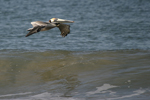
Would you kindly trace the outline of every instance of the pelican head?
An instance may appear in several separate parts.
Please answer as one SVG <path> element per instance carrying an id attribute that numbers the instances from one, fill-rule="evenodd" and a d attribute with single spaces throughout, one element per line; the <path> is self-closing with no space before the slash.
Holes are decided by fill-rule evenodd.
<path id="1" fill-rule="evenodd" d="M 74 23 L 74 21 L 62 19 L 57 18 L 53 18 L 49 20 L 50 24 L 51 22 L 62 23 Z"/>

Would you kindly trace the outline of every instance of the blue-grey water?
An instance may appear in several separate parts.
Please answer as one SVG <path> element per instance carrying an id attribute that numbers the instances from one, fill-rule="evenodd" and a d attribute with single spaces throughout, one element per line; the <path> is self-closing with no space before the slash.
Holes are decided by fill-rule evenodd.
<path id="1" fill-rule="evenodd" d="M 73 0 L 1 0 L 0 3 L 0 74 L 0 100 L 149 100 L 150 96 L 150 0 Z M 25 35 L 29 32 L 25 31 L 33 26 L 29 22 L 36 21 L 47 21 L 54 17 L 76 21 L 73 23 L 69 23 L 70 27 L 70 34 L 65 38 L 61 36 L 58 28 L 50 29 L 52 30 L 37 33 L 25 38 Z"/>

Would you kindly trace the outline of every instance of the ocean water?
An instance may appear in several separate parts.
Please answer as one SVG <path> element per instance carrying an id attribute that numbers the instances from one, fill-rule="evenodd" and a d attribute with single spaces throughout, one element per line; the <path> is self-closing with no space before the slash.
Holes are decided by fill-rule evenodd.
<path id="1" fill-rule="evenodd" d="M 149 100 L 150 96 L 150 18 L 150 0 L 138 0 L 134 1 L 128 0 L 121 1 L 115 0 L 95 0 L 91 1 L 83 0 L 44 0 L 40 1 L 34 0 L 1 0 L 0 3 L 0 58 L 0 100 Z M 70 23 L 70 34 L 65 38 L 61 36 L 58 28 L 50 29 L 52 30 L 37 33 L 25 38 L 25 35 L 29 32 L 25 31 L 33 26 L 29 22 L 36 21 L 47 21 L 53 17 L 71 20 L 75 21 L 75 23 Z"/>

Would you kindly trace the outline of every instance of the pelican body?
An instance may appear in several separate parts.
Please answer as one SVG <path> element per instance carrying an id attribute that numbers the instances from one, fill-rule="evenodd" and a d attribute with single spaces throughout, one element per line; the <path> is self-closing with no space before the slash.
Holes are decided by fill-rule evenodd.
<path id="1" fill-rule="evenodd" d="M 64 24 L 62 23 L 73 23 L 74 21 L 62 19 L 57 18 L 53 18 L 48 21 L 50 22 L 45 22 L 39 21 L 31 22 L 31 23 L 33 27 L 34 28 L 30 28 L 26 31 L 31 31 L 25 36 L 27 37 L 35 33 L 42 31 L 46 31 L 56 27 L 58 27 L 61 32 L 62 37 L 63 37 L 67 36 L 70 32 L 70 25 Z"/>

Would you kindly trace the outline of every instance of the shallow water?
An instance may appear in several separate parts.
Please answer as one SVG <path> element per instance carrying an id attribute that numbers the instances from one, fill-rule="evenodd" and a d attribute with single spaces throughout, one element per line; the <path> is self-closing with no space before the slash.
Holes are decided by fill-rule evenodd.
<path id="1" fill-rule="evenodd" d="M 149 68 L 150 62 L 149 63 L 150 57 L 150 51 L 132 50 L 120 50 L 118 51 L 98 51 L 94 52 L 64 51 L 50 51 L 40 52 L 10 51 L 6 53 L 6 51 L 1 51 L 0 63 L 1 63 L 0 67 L 1 71 L 0 70 L 1 75 L 0 82 L 0 98 L 5 99 L 24 100 L 34 100 L 38 99 L 43 100 L 49 100 L 49 98 L 56 100 L 62 99 L 67 100 L 65 99 L 72 100 L 95 100 L 106 99 L 110 100 L 117 99 L 129 99 L 133 100 L 139 98 L 149 98 L 149 86 L 150 82 L 149 78 L 150 72 Z"/>
<path id="2" fill-rule="evenodd" d="M 46 0 L 39 1 L 35 0 L 0 0 L 0 21 L 1 19 L 0 28 L 0 95 L 0 100 L 121 100 L 149 100 L 150 88 L 149 86 L 150 82 L 150 61 L 150 19 L 150 1 L 146 0 L 139 0 L 135 1 L 127 0 L 124 1 L 108 0 L 103 1 L 99 0 L 90 1 L 84 0 L 76 0 L 72 1 L 68 0 L 56 0 L 52 1 Z M 24 37 L 28 33 L 26 30 L 31 27 L 30 22 L 39 20 L 42 21 L 47 21 L 53 17 L 66 19 L 75 21 L 75 23 L 71 23 L 71 33 L 65 38 L 61 37 L 59 29 L 55 28 L 48 31 L 36 33 L 28 37 Z"/>

